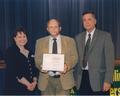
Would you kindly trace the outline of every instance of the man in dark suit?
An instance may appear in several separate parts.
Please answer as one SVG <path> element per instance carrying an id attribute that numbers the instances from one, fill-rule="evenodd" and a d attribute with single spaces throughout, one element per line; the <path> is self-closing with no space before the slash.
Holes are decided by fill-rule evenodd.
<path id="1" fill-rule="evenodd" d="M 86 31 L 81 33 L 80 34 L 76 36 L 76 41 L 79 54 L 78 70 L 78 73 L 76 77 L 78 77 L 76 80 L 77 89 L 79 89 L 79 94 L 93 95 L 93 94 L 97 95 L 102 94 L 109 94 L 109 90 L 111 86 L 112 80 L 113 71 L 114 67 L 114 47 L 112 41 L 111 36 L 109 33 L 96 29 L 95 24 L 96 26 L 96 21 L 95 14 L 92 12 L 86 12 L 82 14 L 83 25 Z"/>

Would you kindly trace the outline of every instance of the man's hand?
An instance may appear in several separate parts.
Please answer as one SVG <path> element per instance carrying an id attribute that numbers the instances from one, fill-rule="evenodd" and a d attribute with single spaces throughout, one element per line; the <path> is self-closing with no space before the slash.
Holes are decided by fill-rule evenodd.
<path id="1" fill-rule="evenodd" d="M 47 73 L 49 71 L 45 70 L 41 70 L 42 73 Z"/>
<path id="2" fill-rule="evenodd" d="M 64 64 L 64 71 L 61 73 L 65 74 L 66 73 L 68 68 L 67 64 Z"/>
<path id="3" fill-rule="evenodd" d="M 42 70 L 42 66 L 44 65 L 41 65 L 41 72 L 43 73 L 47 73 L 49 71 L 45 70 Z"/>
<path id="4" fill-rule="evenodd" d="M 110 89 L 111 85 L 110 83 L 106 82 L 104 82 L 103 89 L 103 91 L 108 91 Z"/>

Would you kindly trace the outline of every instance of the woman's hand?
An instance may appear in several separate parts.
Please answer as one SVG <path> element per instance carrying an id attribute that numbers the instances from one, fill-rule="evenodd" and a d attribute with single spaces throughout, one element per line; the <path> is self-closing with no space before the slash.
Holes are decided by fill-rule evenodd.
<path id="1" fill-rule="evenodd" d="M 29 91 L 33 91 L 35 89 L 37 82 L 35 81 L 31 83 L 24 77 L 20 78 L 22 79 L 17 78 L 18 82 L 26 86 Z"/>
<path id="2" fill-rule="evenodd" d="M 27 88 L 29 91 L 33 91 L 35 88 L 37 84 L 37 82 L 33 81 L 35 82 L 30 83 L 27 87 Z"/>
<path id="3" fill-rule="evenodd" d="M 26 86 L 29 91 L 33 91 L 33 86 L 30 82 L 30 84 Z"/>

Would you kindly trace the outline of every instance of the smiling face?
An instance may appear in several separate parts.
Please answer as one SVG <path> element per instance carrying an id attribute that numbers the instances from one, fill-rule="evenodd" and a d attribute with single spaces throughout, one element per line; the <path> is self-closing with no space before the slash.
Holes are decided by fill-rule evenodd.
<path id="1" fill-rule="evenodd" d="M 47 26 L 47 30 L 51 35 L 51 36 L 55 37 L 59 35 L 61 30 L 59 24 L 59 22 L 57 20 L 53 19 L 52 19 L 48 22 Z"/>
<path id="2" fill-rule="evenodd" d="M 96 20 L 93 14 L 91 13 L 86 13 L 88 14 L 84 14 L 82 20 L 83 18 L 83 25 L 85 29 L 89 32 L 90 32 L 94 29 L 96 24 Z"/>
<path id="3" fill-rule="evenodd" d="M 22 32 L 17 32 L 16 37 L 15 35 L 14 40 L 16 44 L 16 45 L 21 46 L 25 46 L 28 40 L 27 41 L 27 37 L 25 33 L 21 31 Z"/>

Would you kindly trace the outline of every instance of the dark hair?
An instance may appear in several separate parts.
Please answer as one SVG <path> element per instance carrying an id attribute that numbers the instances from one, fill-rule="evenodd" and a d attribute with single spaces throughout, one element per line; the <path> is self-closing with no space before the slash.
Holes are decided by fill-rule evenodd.
<path id="1" fill-rule="evenodd" d="M 16 37 L 18 33 L 21 33 L 19 34 L 24 33 L 27 37 L 28 40 L 28 36 L 27 33 L 24 28 L 23 26 L 17 26 L 13 34 L 13 36 L 12 40 L 14 45 L 15 44 L 17 43 L 15 41 L 13 38 Z M 28 48 L 28 41 L 27 44 L 26 43 L 25 48 L 29 49 Z"/>
<path id="2" fill-rule="evenodd" d="M 82 12 L 82 16 L 83 16 L 87 14 L 92 14 L 92 16 L 96 19 L 95 13 L 92 11 L 87 11 L 83 13 Z"/>
<path id="3" fill-rule="evenodd" d="M 61 23 L 59 19 L 53 18 L 54 19 L 50 19 L 47 23 L 47 27 L 49 23 L 51 20 L 55 20 L 58 24 L 60 28 L 61 24 Z"/>
<path id="4" fill-rule="evenodd" d="M 13 37 L 16 37 L 17 35 L 17 33 L 24 33 L 26 36 L 27 34 L 25 30 L 22 26 L 17 26 L 13 34 Z"/>

